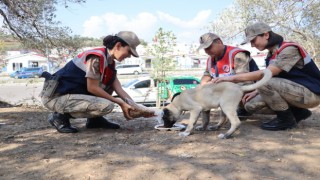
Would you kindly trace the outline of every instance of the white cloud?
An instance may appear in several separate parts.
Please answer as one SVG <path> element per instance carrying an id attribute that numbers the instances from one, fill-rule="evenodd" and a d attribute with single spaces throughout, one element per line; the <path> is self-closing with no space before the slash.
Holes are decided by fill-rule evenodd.
<path id="1" fill-rule="evenodd" d="M 183 20 L 179 18 L 175 17 L 163 12 L 158 11 L 157 14 L 160 20 L 167 24 L 175 29 L 174 33 L 177 37 L 177 41 L 182 43 L 186 43 L 197 42 L 199 37 L 204 33 L 207 31 L 204 27 L 208 24 L 211 13 L 211 10 L 204 10 L 198 12 L 195 17 L 194 17 L 189 20 Z"/>
<path id="2" fill-rule="evenodd" d="M 135 32 L 140 38 L 144 38 L 148 36 L 149 34 L 151 38 L 151 30 L 153 30 L 157 21 L 157 20 L 156 16 L 152 15 L 153 14 L 142 12 L 144 13 L 139 13 L 137 16 L 130 18 L 125 15 L 121 14 L 111 13 L 107 13 L 101 16 L 92 16 L 89 20 L 85 21 L 84 25 L 84 31 L 83 36 L 96 37 L 100 37 L 105 36 L 110 34 L 114 34 L 122 30 L 127 30 Z"/>
<path id="3" fill-rule="evenodd" d="M 185 20 L 178 18 L 166 13 L 160 11 L 156 12 L 156 15 L 146 12 L 139 13 L 137 16 L 131 17 L 127 16 L 123 14 L 112 13 L 107 13 L 103 15 L 99 16 L 93 16 L 88 19 L 83 25 L 84 28 L 82 36 L 95 37 L 97 38 L 111 34 L 114 34 L 122 30 L 129 30 L 134 32 L 141 38 L 145 40 L 150 42 L 155 34 L 159 27 L 163 27 L 166 30 L 172 30 L 177 37 L 179 41 L 188 42 L 192 42 L 199 37 L 194 36 L 201 36 L 200 32 L 203 28 L 208 22 L 211 14 L 211 10 L 204 10 L 197 13 L 195 17 L 194 17 L 189 20 Z"/>
<path id="4" fill-rule="evenodd" d="M 157 12 L 159 19 L 168 23 L 172 24 L 181 28 L 200 28 L 200 26 L 202 26 L 207 22 L 209 17 L 211 14 L 211 10 L 204 10 L 199 12 L 198 12 L 196 16 L 190 20 L 182 20 L 176 17 L 174 17 L 166 13 L 159 11 Z"/>
<path id="5" fill-rule="evenodd" d="M 102 36 L 104 28 L 103 18 L 96 16 L 91 16 L 89 20 L 85 21 L 83 27 L 84 27 L 84 31 L 83 36 L 94 37 L 98 38 Z"/>

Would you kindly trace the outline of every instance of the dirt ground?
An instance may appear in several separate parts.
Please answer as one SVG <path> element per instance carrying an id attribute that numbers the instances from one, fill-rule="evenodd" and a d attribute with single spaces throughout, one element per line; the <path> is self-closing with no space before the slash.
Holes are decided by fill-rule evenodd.
<path id="1" fill-rule="evenodd" d="M 227 131 L 228 126 L 218 131 L 196 131 L 187 138 L 179 137 L 177 131 L 160 131 L 153 129 L 158 122 L 151 118 L 147 119 L 142 118 L 130 121 L 126 121 L 120 112 L 113 113 L 107 117 L 121 124 L 121 130 L 107 130 L 101 129 L 89 130 L 85 128 L 85 119 L 77 119 L 70 121 L 81 131 L 74 134 L 60 134 L 47 121 L 47 110 L 37 107 L 13 107 L 2 103 L 0 110 L 0 179 L 117 179 L 162 179 L 271 179 L 320 179 L 320 123 L 319 119 L 320 113 L 320 108 L 314 108 L 312 117 L 300 123 L 298 128 L 292 130 L 277 132 L 264 131 L 259 128 L 261 120 L 269 120 L 273 116 L 255 116 L 242 123 L 240 128 L 232 139 L 222 140 L 217 137 L 219 133 Z M 219 111 L 212 111 L 211 123 L 216 123 L 219 116 Z M 182 118 L 181 123 L 187 123 L 188 113 Z"/>

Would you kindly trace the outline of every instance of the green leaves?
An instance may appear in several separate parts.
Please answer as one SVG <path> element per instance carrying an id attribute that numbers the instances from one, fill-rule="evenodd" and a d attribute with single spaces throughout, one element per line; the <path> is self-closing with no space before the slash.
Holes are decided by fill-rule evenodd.
<path id="1" fill-rule="evenodd" d="M 154 37 L 152 46 L 146 49 L 150 57 L 151 55 L 151 61 L 153 69 L 151 76 L 158 82 L 161 83 L 161 82 L 165 83 L 166 72 L 170 71 L 174 69 L 175 69 L 174 54 L 173 55 L 174 48 L 176 45 L 176 37 L 173 33 L 172 31 L 165 31 L 161 28 L 159 28 Z M 157 107 L 160 107 L 160 90 L 158 90 L 157 103 Z"/>
<path id="2" fill-rule="evenodd" d="M 54 0 L 2 0 L 0 3 L 0 13 L 4 20 L 4 27 L 16 38 L 28 48 L 37 49 L 45 53 L 46 49 L 50 49 L 58 47 L 66 47 L 66 44 L 64 44 L 70 37 L 71 30 L 67 27 L 59 27 L 60 22 L 54 20 L 56 16 L 55 14 L 56 6 L 62 1 Z M 76 0 L 64 0 L 63 3 L 81 3 L 86 1 Z"/>
<path id="3" fill-rule="evenodd" d="M 148 49 L 147 50 L 148 54 L 153 57 L 151 62 L 154 69 L 152 76 L 157 79 L 160 79 L 165 77 L 167 71 L 173 70 L 175 67 L 174 59 L 173 54 L 174 47 L 176 46 L 176 37 L 173 33 L 172 31 L 165 31 L 161 28 L 159 28 L 154 37 L 152 47 Z"/>
<path id="4" fill-rule="evenodd" d="M 287 40 L 293 41 L 297 42 L 307 49 L 307 50 L 316 61 L 317 52 L 320 52 L 320 35 L 319 31 L 320 27 L 320 1 L 316 0 L 285 0 L 236 0 L 233 5 L 220 14 L 220 17 L 215 21 L 211 23 L 208 29 L 220 35 L 225 43 L 230 43 L 239 42 L 243 39 L 245 27 L 258 21 L 264 22 L 270 25 L 274 32 L 282 35 Z"/>

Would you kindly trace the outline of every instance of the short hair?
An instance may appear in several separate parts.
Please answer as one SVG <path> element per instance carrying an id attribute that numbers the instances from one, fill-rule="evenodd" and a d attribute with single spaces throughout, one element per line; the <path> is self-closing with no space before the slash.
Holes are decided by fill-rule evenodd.
<path id="1" fill-rule="evenodd" d="M 103 40 L 103 45 L 108 49 L 112 49 L 118 41 L 119 42 L 120 42 L 122 47 L 127 46 L 129 45 L 122 39 L 116 36 L 112 35 L 110 35 L 106 36 Z"/>

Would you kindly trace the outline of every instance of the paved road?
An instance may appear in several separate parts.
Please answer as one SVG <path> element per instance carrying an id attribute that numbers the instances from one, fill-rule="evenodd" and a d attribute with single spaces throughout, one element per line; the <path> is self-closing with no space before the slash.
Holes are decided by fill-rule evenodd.
<path id="1" fill-rule="evenodd" d="M 0 91 L 0 100 L 3 101 L 7 102 L 14 105 L 22 104 L 37 105 L 41 104 L 39 94 L 41 91 L 43 83 L 10 83 L 8 84 L 1 84 Z"/>
<path id="2" fill-rule="evenodd" d="M 1 83 L 0 84 L 0 101 L 3 101 L 9 103 L 13 105 L 25 104 L 30 105 L 41 105 L 41 99 L 39 95 L 42 89 L 43 83 L 44 82 L 37 82 L 29 83 L 30 79 L 27 79 L 21 80 L 21 83 L 17 83 L 9 82 L 4 83 L 6 80 L 11 81 L 13 80 L 11 79 L 0 78 Z M 121 83 L 124 83 L 131 79 L 127 78 L 125 79 L 120 79 Z"/>
<path id="3" fill-rule="evenodd" d="M 23 104 L 34 105 L 41 105 L 41 101 L 39 95 L 42 89 L 43 83 L 42 79 L 34 79 L 35 82 L 31 82 L 34 80 L 32 79 L 18 79 L 18 80 L 5 76 L 7 77 L 0 76 L 0 101 L 2 101 L 15 105 Z M 147 76 L 149 74 L 142 74 L 138 75 L 119 75 L 118 77 L 121 83 L 125 83 L 130 80 L 136 78 L 143 76 Z M 195 71 L 181 72 L 180 72 L 176 75 L 182 75 L 191 74 L 197 77 L 199 77 L 202 75 L 202 71 L 196 70 Z"/>

